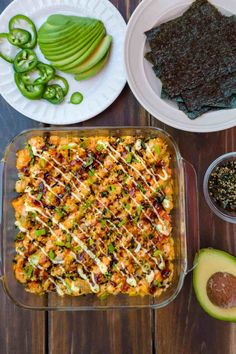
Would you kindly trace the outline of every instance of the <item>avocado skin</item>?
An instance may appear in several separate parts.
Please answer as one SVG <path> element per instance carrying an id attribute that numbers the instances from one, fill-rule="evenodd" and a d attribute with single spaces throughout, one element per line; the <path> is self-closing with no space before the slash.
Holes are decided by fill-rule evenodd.
<path id="1" fill-rule="evenodd" d="M 236 307 L 226 309 L 213 305 L 207 295 L 207 289 L 206 291 L 207 282 L 203 281 L 201 284 L 201 279 L 203 272 L 205 276 L 207 269 L 207 262 L 211 257 L 211 262 L 215 257 L 214 268 L 211 275 L 210 271 L 208 280 L 212 275 L 218 271 L 220 272 L 224 272 L 227 270 L 225 268 L 231 267 L 231 273 L 236 276 L 236 257 L 224 251 L 214 249 L 210 248 L 205 249 L 201 249 L 196 255 L 194 260 L 193 283 L 194 290 L 198 301 L 203 310 L 207 313 L 214 318 L 222 321 L 236 323 Z M 203 286 L 205 293 L 199 288 Z M 200 267 L 204 270 L 200 273 Z M 201 265 L 204 264 L 204 267 Z"/>
<path id="2" fill-rule="evenodd" d="M 105 66 L 109 58 L 110 52 L 110 50 L 109 50 L 103 59 L 93 67 L 89 70 L 80 74 L 75 75 L 75 80 L 80 81 L 86 80 L 93 77 L 99 73 Z"/>

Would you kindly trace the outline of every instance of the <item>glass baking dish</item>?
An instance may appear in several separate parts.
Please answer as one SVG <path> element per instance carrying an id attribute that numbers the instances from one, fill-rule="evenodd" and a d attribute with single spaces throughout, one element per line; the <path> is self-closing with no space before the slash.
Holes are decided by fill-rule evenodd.
<path id="1" fill-rule="evenodd" d="M 2 185 L 0 198 L 1 206 L 0 214 L 1 228 L 1 254 L 0 275 L 6 292 L 15 303 L 24 308 L 42 310 L 102 310 L 120 308 L 151 308 L 156 309 L 167 305 L 174 300 L 181 289 L 188 269 L 187 248 L 187 236 L 191 238 L 191 243 L 196 239 L 198 228 L 196 184 L 196 176 L 193 167 L 184 161 L 176 144 L 170 135 L 160 129 L 149 127 L 121 127 L 117 128 L 111 127 L 100 128 L 63 128 L 53 129 L 49 128 L 24 131 L 13 139 L 6 149 L 4 157 L 1 163 L 0 176 L 2 180 Z M 12 262 L 15 253 L 14 240 L 16 234 L 14 210 L 11 205 L 12 200 L 16 197 L 15 187 L 15 183 L 17 179 L 16 160 L 16 152 L 23 147 L 26 141 L 34 136 L 42 136 L 52 134 L 63 136 L 117 136 L 126 135 L 152 137 L 160 137 L 164 139 L 168 145 L 172 157 L 171 162 L 173 171 L 174 187 L 174 199 L 175 207 L 173 213 L 173 235 L 175 242 L 175 259 L 174 263 L 175 269 L 172 285 L 158 298 L 154 298 L 150 296 L 142 297 L 129 297 L 125 295 L 111 296 L 104 300 L 97 298 L 96 295 L 88 295 L 80 297 L 60 297 L 55 293 L 39 296 L 32 294 L 26 292 L 23 286 L 16 281 L 12 267 Z M 188 225 L 191 225 L 192 231 L 187 233 Z"/>

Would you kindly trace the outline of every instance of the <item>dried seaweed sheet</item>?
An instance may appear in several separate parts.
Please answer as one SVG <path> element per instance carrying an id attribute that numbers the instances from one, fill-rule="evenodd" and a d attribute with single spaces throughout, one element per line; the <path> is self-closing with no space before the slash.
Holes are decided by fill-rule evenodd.
<path id="1" fill-rule="evenodd" d="M 235 106 L 236 74 L 236 16 L 225 17 L 215 7 L 206 0 L 196 0 L 188 10 L 181 16 L 150 30 L 145 33 L 151 48 L 151 52 L 147 53 L 146 58 L 153 64 L 153 69 L 155 73 L 161 80 L 163 85 L 162 98 L 174 99 L 178 104 L 180 109 L 184 111 L 192 120 L 200 115 L 213 109 L 230 108 Z"/>

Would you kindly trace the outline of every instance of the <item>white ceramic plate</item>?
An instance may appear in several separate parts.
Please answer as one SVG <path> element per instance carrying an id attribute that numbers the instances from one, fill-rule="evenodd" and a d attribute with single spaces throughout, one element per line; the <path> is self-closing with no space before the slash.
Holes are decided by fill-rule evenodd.
<path id="1" fill-rule="evenodd" d="M 107 0 L 14 0 L 5 10 L 0 17 L 0 32 L 8 32 L 8 24 L 10 19 L 17 14 L 23 14 L 31 18 L 38 28 L 46 20 L 49 15 L 57 13 L 68 15 L 73 15 L 90 17 L 99 19 L 104 22 L 108 34 L 113 35 L 113 45 L 109 61 L 107 65 L 100 74 L 93 78 L 82 82 L 75 81 L 72 75 L 57 72 L 67 79 L 70 85 L 70 91 L 63 104 L 55 106 L 43 100 L 37 101 L 31 101 L 24 98 L 19 92 L 14 82 L 13 70 L 11 65 L 0 58 L 0 93 L 9 104 L 18 111 L 28 117 L 40 122 L 57 125 L 72 124 L 84 121 L 97 115 L 103 111 L 114 102 L 123 89 L 126 82 L 126 78 L 124 64 L 124 42 L 126 27 L 126 23 L 117 9 Z M 81 92 L 84 97 L 83 104 L 76 106 L 68 103 L 71 95 L 75 90 Z M 36 51 L 42 61 L 46 62 L 38 47 Z"/>
<path id="2" fill-rule="evenodd" d="M 210 132 L 223 130 L 232 127 L 236 125 L 236 109 L 218 111 L 205 114 L 195 120 L 191 120 L 171 102 L 160 98 L 161 90 L 161 84 L 160 80 L 156 78 L 151 65 L 143 56 L 148 50 L 146 39 L 144 32 L 154 27 L 177 17 L 183 14 L 191 4 L 193 0 L 143 0 L 132 15 L 128 25 L 125 44 L 125 62 L 128 81 L 131 89 L 138 100 L 148 112 L 161 121 L 171 126 L 182 130 L 194 132 Z M 210 0 L 214 5 L 218 7 L 221 12 L 227 15 L 232 14 L 236 14 L 236 1 L 228 0 Z"/>

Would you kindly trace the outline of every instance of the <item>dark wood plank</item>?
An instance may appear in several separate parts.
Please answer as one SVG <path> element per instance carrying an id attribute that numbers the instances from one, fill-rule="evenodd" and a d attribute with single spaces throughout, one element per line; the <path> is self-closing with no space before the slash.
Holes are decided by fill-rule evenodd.
<path id="1" fill-rule="evenodd" d="M 16 307 L 5 293 L 1 285 L 0 288 L 0 350 L 1 354 L 41 354 L 45 353 L 45 314 L 41 312 L 33 312 Z M 0 157 L 2 157 L 6 146 L 12 138 L 23 130 L 33 127 L 40 126 L 36 123 L 26 118 L 16 112 L 0 97 Z M 0 6 L 2 8 L 2 3 L 1 1 Z M 7 3 L 5 0 L 5 6 Z"/>
<path id="2" fill-rule="evenodd" d="M 14 305 L 4 292 L 2 286 L 0 286 L 0 350 L 1 354 L 41 354 L 45 353 L 45 314 L 41 312 L 32 312 L 24 310 Z M 12 138 L 23 130 L 38 126 L 40 125 L 25 117 L 18 113 L 13 109 L 0 97 L 0 158 L 2 158 L 5 148 Z M 11 1 L 9 0 L 1 0 L 0 5 L 0 13 Z"/>
<path id="3" fill-rule="evenodd" d="M 192 286 L 192 276 L 188 275 L 183 289 L 176 301 L 167 307 L 156 312 L 156 344 L 158 353 L 171 354 L 179 353 L 184 354 L 212 353 L 216 354 L 220 353 L 235 354 L 236 350 L 236 329 L 235 325 L 218 321 L 205 314 L 198 304 L 195 297 Z M 222 132 L 207 134 L 193 134 L 176 130 L 166 126 L 154 119 L 152 121 L 153 125 L 162 127 L 170 133 L 177 141 L 183 157 L 194 165 L 197 171 L 198 179 L 199 201 L 200 227 L 200 241 L 201 247 L 212 247 L 222 249 L 236 255 L 236 246 L 235 242 L 236 230 L 236 226 L 222 221 L 212 214 L 205 201 L 203 194 L 203 180 L 205 172 L 210 163 L 217 157 L 227 152 L 235 151 L 236 147 L 236 128 Z M 191 244 L 191 233 L 188 236 Z"/>

